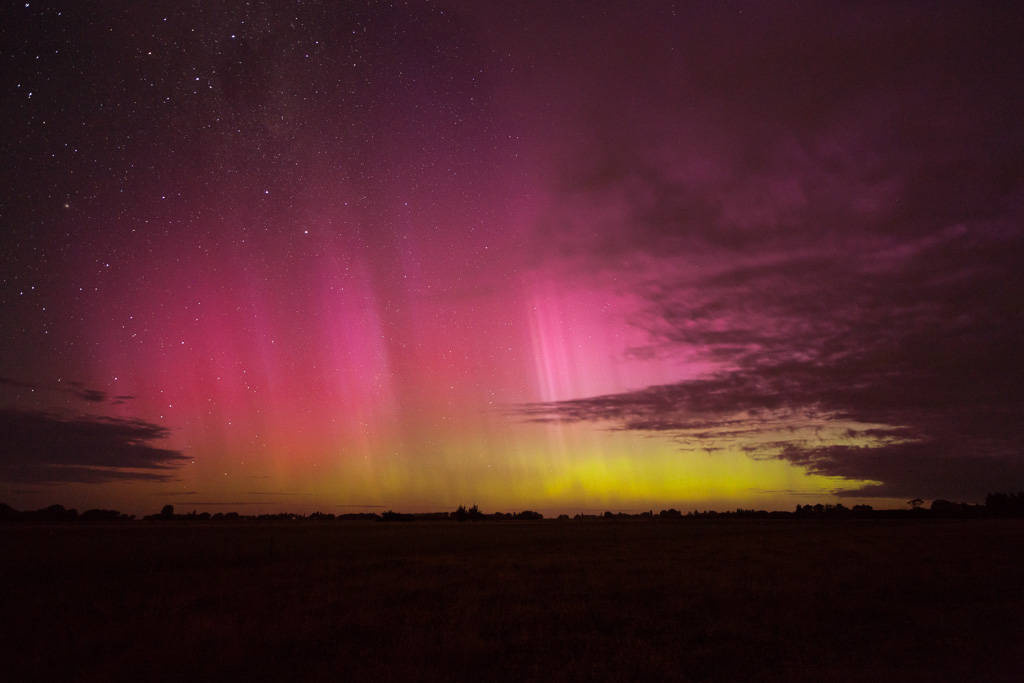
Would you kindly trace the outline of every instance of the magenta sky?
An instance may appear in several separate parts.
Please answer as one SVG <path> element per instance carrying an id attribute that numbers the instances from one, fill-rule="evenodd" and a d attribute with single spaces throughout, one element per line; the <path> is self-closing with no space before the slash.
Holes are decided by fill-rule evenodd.
<path id="1" fill-rule="evenodd" d="M 845 499 L 895 505 L 911 497 L 967 499 L 1024 486 L 1021 341 L 1024 121 L 1020 11 L 1008 4 L 692 3 L 335 3 L 111 3 L 30 3 L 5 10 L 2 23 L 5 115 L 0 298 L 4 332 L 0 369 L 0 498 L 19 508 L 61 503 L 147 513 L 162 505 L 257 510 L 442 509 L 476 502 L 486 509 L 581 510 L 759 506 Z"/>

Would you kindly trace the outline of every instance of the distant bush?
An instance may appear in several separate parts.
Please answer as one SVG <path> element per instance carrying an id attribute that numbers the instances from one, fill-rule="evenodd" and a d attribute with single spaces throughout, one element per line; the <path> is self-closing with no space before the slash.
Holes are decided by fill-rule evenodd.
<path id="1" fill-rule="evenodd" d="M 484 514 L 479 510 L 477 505 L 474 504 L 471 508 L 467 509 L 463 505 L 459 505 L 457 509 L 450 514 L 450 518 L 460 522 L 467 521 L 476 521 L 484 519 Z"/>
<path id="2" fill-rule="evenodd" d="M 126 521 L 134 518 L 134 516 L 125 515 L 116 510 L 98 509 L 91 509 L 82 513 L 79 518 L 82 521 Z"/>
<path id="3" fill-rule="evenodd" d="M 799 517 L 827 517 L 831 518 L 842 517 L 848 517 L 852 515 L 856 512 L 863 512 L 865 507 L 870 512 L 870 506 L 857 506 L 852 510 L 840 503 L 833 505 L 829 504 L 823 505 L 819 503 L 814 505 L 797 505 L 794 514 Z"/>

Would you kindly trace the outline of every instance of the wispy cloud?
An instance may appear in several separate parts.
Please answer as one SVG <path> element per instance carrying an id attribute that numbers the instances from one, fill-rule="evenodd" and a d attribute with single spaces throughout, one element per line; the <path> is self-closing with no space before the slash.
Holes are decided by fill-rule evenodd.
<path id="1" fill-rule="evenodd" d="M 47 384 L 27 382 L 7 377 L 0 377 L 0 386 L 6 386 L 15 389 L 26 389 L 33 393 L 38 392 L 43 395 L 63 394 L 73 396 L 87 403 L 100 404 L 108 401 L 113 405 L 122 405 L 136 397 L 126 394 L 111 396 L 103 390 L 90 387 L 79 381 L 67 381 L 59 380 L 54 384 Z"/>

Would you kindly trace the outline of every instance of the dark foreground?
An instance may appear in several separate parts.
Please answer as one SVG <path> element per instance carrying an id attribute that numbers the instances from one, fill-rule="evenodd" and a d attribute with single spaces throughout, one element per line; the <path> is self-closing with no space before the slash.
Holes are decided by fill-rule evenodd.
<path id="1" fill-rule="evenodd" d="M 260 524 L 156 523 L 0 526 L 0 632 L 5 680 L 331 680 L 626 680 L 965 681 L 1024 680 L 1024 520 L 890 522 L 870 521 L 821 522 L 732 520 L 687 522 L 325 523 Z"/>

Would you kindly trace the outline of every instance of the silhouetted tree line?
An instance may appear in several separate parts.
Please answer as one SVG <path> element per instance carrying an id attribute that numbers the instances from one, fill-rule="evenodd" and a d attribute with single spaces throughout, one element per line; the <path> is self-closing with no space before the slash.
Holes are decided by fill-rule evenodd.
<path id="1" fill-rule="evenodd" d="M 306 518 L 313 521 L 356 520 L 380 520 L 380 515 L 373 513 L 345 513 L 337 515 L 330 513 L 323 513 L 318 511 L 313 513 Z"/>
<path id="2" fill-rule="evenodd" d="M 881 511 L 875 511 L 873 507 L 869 505 L 856 505 L 851 508 L 846 507 L 841 502 L 834 505 L 829 504 L 797 505 L 793 514 L 797 517 L 827 517 L 831 518 L 860 517 L 870 517 Z M 898 510 L 902 514 L 905 510 Z"/>
<path id="3" fill-rule="evenodd" d="M 543 519 L 543 514 L 530 510 L 526 510 L 516 513 L 508 513 L 498 512 L 487 514 L 480 511 L 477 505 L 474 505 L 468 509 L 461 505 L 457 509 L 448 515 L 449 518 L 459 522 L 468 521 L 499 520 L 538 520 Z"/>
<path id="4" fill-rule="evenodd" d="M 389 510 L 381 514 L 381 521 L 391 521 L 398 522 L 415 521 L 415 517 L 413 514 L 405 513 L 400 513 Z"/>
<path id="5" fill-rule="evenodd" d="M 652 512 L 630 513 L 606 511 L 602 514 L 577 514 L 571 519 L 580 520 L 642 520 L 655 518 L 661 520 L 706 519 L 795 519 L 891 518 L 950 517 L 1024 517 L 1024 492 L 1016 493 L 994 493 L 987 495 L 985 505 L 952 502 L 942 499 L 935 499 L 929 508 L 923 507 L 921 498 L 908 501 L 909 509 L 875 509 L 870 505 L 855 505 L 849 508 L 841 503 L 797 505 L 793 511 L 774 511 L 738 508 L 732 511 L 696 510 L 684 513 L 675 508 L 663 509 L 656 515 Z M 558 520 L 570 520 L 569 515 L 559 515 Z"/>
<path id="6" fill-rule="evenodd" d="M 135 515 L 126 515 L 115 510 L 91 509 L 79 514 L 75 508 L 68 509 L 60 505 L 52 505 L 35 511 L 18 511 L 8 505 L 0 503 L 0 522 L 67 522 L 124 521 L 133 520 Z"/>
<path id="7" fill-rule="evenodd" d="M 797 505 L 793 511 L 773 511 L 738 508 L 732 511 L 696 510 L 684 513 L 674 508 L 636 513 L 606 511 L 601 514 L 558 515 L 558 520 L 666 520 L 703 519 L 795 519 L 892 518 L 961 518 L 1024 517 L 1024 491 L 1013 493 L 989 493 L 984 504 L 955 503 L 944 499 L 935 499 L 927 509 L 919 498 L 908 501 L 909 509 L 875 509 L 869 505 L 817 504 Z M 454 520 L 459 521 L 543 520 L 543 514 L 530 510 L 513 513 L 483 513 L 476 504 L 468 508 L 460 504 L 454 512 L 402 513 L 389 510 L 382 513 L 352 513 L 338 514 L 314 512 L 309 515 L 289 513 L 242 515 L 237 512 L 212 513 L 192 511 L 185 514 L 176 513 L 173 505 L 165 505 L 159 513 L 143 516 L 146 521 L 366 521 L 401 522 Z M 79 514 L 76 509 L 55 505 L 32 511 L 20 511 L 0 502 L 0 522 L 122 522 L 134 520 L 135 516 L 121 513 L 115 510 L 91 509 Z"/>
<path id="8" fill-rule="evenodd" d="M 237 512 L 219 512 L 215 513 L 191 511 L 185 514 L 176 514 L 173 505 L 165 505 L 159 513 L 143 517 L 144 520 L 153 521 L 298 521 L 371 520 L 379 520 L 381 516 L 371 513 L 356 513 L 336 515 L 317 511 L 307 516 L 296 513 L 263 513 L 255 515 L 243 515 Z"/>

